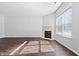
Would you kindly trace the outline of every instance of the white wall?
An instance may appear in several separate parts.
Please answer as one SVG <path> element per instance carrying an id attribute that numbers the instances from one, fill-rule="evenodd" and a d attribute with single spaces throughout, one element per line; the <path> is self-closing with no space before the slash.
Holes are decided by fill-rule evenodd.
<path id="1" fill-rule="evenodd" d="M 3 38 L 4 36 L 4 15 L 0 14 L 0 38 Z"/>
<path id="2" fill-rule="evenodd" d="M 50 14 L 43 17 L 43 38 L 44 36 L 44 32 L 45 30 L 49 30 L 52 31 L 52 39 L 54 36 L 53 37 L 54 33 L 54 28 L 55 18 L 55 14 L 53 13 Z"/>
<path id="3" fill-rule="evenodd" d="M 48 26 L 54 26 L 54 23 L 53 25 L 55 18 L 55 17 L 54 13 L 50 13 L 52 14 L 49 14 L 43 17 L 43 25 Z"/>
<path id="4" fill-rule="evenodd" d="M 22 16 L 5 16 L 5 37 L 41 37 L 42 35 L 42 17 L 37 17 L 36 15 L 36 17 Z"/>
<path id="5" fill-rule="evenodd" d="M 72 48 L 77 52 L 78 52 L 79 55 L 79 9 L 78 5 L 79 7 L 79 2 L 76 2 L 71 4 L 74 4 L 72 5 L 73 11 L 73 36 L 72 41 L 73 47 Z"/>

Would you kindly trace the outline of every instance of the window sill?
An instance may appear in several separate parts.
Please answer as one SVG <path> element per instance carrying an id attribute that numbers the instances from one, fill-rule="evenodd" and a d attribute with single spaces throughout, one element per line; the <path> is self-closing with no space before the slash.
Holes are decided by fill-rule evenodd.
<path id="1" fill-rule="evenodd" d="M 72 39 L 72 37 L 67 35 L 61 35 L 64 37 Z"/>
<path id="2" fill-rule="evenodd" d="M 63 37 L 72 39 L 72 36 L 60 33 L 56 33 L 59 35 L 63 36 Z"/>

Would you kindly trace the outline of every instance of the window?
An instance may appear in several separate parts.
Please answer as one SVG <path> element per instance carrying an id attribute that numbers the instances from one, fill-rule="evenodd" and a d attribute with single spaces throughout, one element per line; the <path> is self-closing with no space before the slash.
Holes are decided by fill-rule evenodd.
<path id="1" fill-rule="evenodd" d="M 62 16 L 59 16 L 56 20 L 56 32 L 57 34 L 61 34 L 62 32 Z"/>
<path id="2" fill-rule="evenodd" d="M 58 17 L 57 16 L 56 23 L 56 34 L 61 34 L 63 36 L 67 37 L 72 38 L 72 8 L 70 8 L 66 10 L 63 14 Z"/>

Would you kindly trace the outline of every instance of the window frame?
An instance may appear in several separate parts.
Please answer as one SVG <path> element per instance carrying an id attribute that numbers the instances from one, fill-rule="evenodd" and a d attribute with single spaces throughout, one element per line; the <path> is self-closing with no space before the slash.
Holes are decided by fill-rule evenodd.
<path id="1" fill-rule="evenodd" d="M 73 8 L 71 7 L 68 8 L 59 15 L 56 19 L 56 34 L 60 35 L 67 38 L 72 38 L 72 30 L 71 32 L 71 36 L 67 35 L 64 34 L 65 30 L 65 27 L 63 23 L 64 23 L 64 19 L 63 16 L 65 13 L 66 12 L 71 9 Z M 58 31 L 57 27 L 58 29 L 57 22 L 59 17 L 62 17 L 62 24 L 61 22 L 62 26 L 61 24 L 62 28 L 62 32 L 58 33 L 57 29 Z M 72 15 L 71 16 L 72 18 Z M 73 20 L 72 19 L 72 21 L 73 21 Z"/>

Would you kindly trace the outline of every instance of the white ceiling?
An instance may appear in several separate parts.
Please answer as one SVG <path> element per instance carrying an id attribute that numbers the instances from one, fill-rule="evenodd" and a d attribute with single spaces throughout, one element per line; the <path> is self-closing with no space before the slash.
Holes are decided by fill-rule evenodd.
<path id="1" fill-rule="evenodd" d="M 23 16 L 21 15 L 26 16 L 42 16 L 52 13 L 60 6 L 61 2 L 57 2 L 56 4 L 53 2 L 0 2 L 0 13 L 7 15 L 19 15 Z"/>

